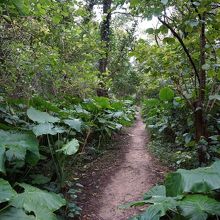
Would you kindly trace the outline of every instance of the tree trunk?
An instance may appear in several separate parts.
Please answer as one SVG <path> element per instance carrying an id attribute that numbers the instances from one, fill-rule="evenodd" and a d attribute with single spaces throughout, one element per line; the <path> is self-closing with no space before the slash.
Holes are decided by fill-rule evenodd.
<path id="1" fill-rule="evenodd" d="M 194 104 L 195 108 L 194 113 L 194 117 L 195 133 L 195 137 L 197 142 L 199 141 L 201 137 L 207 137 L 207 127 L 206 118 L 204 114 L 204 110 L 201 103 L 199 102 L 201 101 L 196 101 Z"/>
<path id="2" fill-rule="evenodd" d="M 100 32 L 101 38 L 101 40 L 103 44 L 104 55 L 103 56 L 99 61 L 99 76 L 100 82 L 99 87 L 100 87 L 97 91 L 97 95 L 100 96 L 105 96 L 107 95 L 107 91 L 103 82 L 103 75 L 107 70 L 108 62 L 108 58 L 110 43 L 110 32 L 111 14 L 111 8 L 112 0 L 103 0 L 103 12 L 104 18 L 101 24 Z M 102 92 L 99 91 L 102 90 Z"/>
<path id="3" fill-rule="evenodd" d="M 205 45 L 206 47 L 205 27 L 205 22 L 206 16 L 205 11 L 200 17 L 201 26 L 200 41 L 200 67 L 199 76 L 200 80 L 199 87 L 199 95 L 198 100 L 195 104 L 195 132 L 197 143 L 202 137 L 207 138 L 208 134 L 207 133 L 207 125 L 205 111 L 204 107 L 205 105 L 205 99 L 206 79 L 206 72 L 204 68 L 202 67 L 206 64 Z M 203 147 L 199 145 L 198 150 L 198 155 L 200 164 L 205 163 L 206 161 L 206 153 Z"/>

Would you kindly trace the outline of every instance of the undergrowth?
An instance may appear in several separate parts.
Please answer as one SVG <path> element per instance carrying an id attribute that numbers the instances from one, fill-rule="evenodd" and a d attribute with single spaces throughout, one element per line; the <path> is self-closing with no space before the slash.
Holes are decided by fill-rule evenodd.
<path id="1" fill-rule="evenodd" d="M 195 168 L 197 163 L 196 154 L 196 153 L 192 151 L 186 152 L 185 150 L 184 154 L 180 149 L 173 148 L 173 144 L 171 143 L 167 143 L 157 139 L 153 139 L 148 143 L 147 147 L 153 155 L 157 157 L 162 163 L 164 165 L 169 167 L 173 170 L 174 169 L 181 168 L 185 168 L 189 169 L 191 168 Z"/>
<path id="2" fill-rule="evenodd" d="M 121 100 L 111 99 L 104 97 L 95 97 L 88 99 L 69 100 L 65 99 L 63 102 L 51 102 L 37 96 L 35 96 L 28 100 L 24 99 L 12 100 L 6 97 L 1 97 L 0 120 L 0 210 L 0 219 L 10 220 L 16 217 L 27 220 L 54 220 L 58 218 L 55 212 L 66 218 L 71 218 L 80 214 L 80 208 L 76 206 L 75 201 L 77 197 L 77 176 L 74 172 L 74 166 L 83 166 L 84 163 L 91 161 L 106 150 L 106 146 L 113 134 L 120 131 L 123 126 L 129 126 L 133 121 L 135 109 L 132 100 Z"/>

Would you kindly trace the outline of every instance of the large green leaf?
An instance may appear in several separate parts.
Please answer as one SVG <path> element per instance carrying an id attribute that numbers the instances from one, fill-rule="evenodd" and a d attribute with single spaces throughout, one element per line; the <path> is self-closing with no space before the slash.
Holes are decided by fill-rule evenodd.
<path id="1" fill-rule="evenodd" d="M 32 215 L 28 215 L 25 213 L 23 209 L 19 209 L 12 207 L 9 208 L 0 213 L 0 219 L 3 220 L 38 220 Z"/>
<path id="2" fill-rule="evenodd" d="M 220 202 L 216 201 L 216 200 L 204 195 L 198 195 L 200 194 L 196 195 L 188 195 L 180 202 L 178 207 L 180 211 L 181 215 L 182 215 L 188 219 L 193 220 L 205 220 L 207 219 L 209 215 L 215 215 L 220 216 Z"/>
<path id="3" fill-rule="evenodd" d="M 212 190 L 220 189 L 220 161 L 216 161 L 212 166 L 208 167 L 194 169 L 192 170 L 188 170 L 180 169 L 175 172 L 168 174 L 165 183 L 168 197 L 169 196 L 175 196 L 190 192 L 195 193 L 206 193 L 211 191 Z"/>
<path id="4" fill-rule="evenodd" d="M 4 202 L 9 201 L 15 196 L 16 196 L 17 193 L 16 193 L 8 182 L 9 181 L 3 180 L 5 179 L 0 179 L 0 203 Z"/>
<path id="5" fill-rule="evenodd" d="M 84 100 L 83 104 L 83 108 L 91 112 L 94 112 L 99 111 L 100 107 L 100 106 L 97 105 L 94 100 L 90 99 L 85 99 L 87 100 Z"/>
<path id="6" fill-rule="evenodd" d="M 72 128 L 79 132 L 81 132 L 82 121 L 79 119 L 70 119 L 68 120 L 64 120 L 64 123 L 68 125 Z"/>
<path id="7" fill-rule="evenodd" d="M 38 142 L 36 138 L 33 134 L 27 133 L 16 132 L 12 132 L 1 130 L 0 131 L 0 148 L 4 149 L 5 147 L 5 154 L 7 158 L 7 159 L 11 161 L 15 159 L 24 160 L 27 152 L 29 152 L 29 156 L 31 154 L 30 158 L 26 157 L 26 161 L 31 164 L 35 164 L 38 160 L 40 158 L 38 146 Z M 1 155 L 1 163 L 4 158 Z M 0 153 L 3 154 L 3 153 L 4 152 Z"/>
<path id="8" fill-rule="evenodd" d="M 76 153 L 78 151 L 79 147 L 79 143 L 77 139 L 73 139 L 73 140 L 64 145 L 61 149 L 57 150 L 57 152 L 58 152 L 62 151 L 65 155 L 72 155 Z"/>
<path id="9" fill-rule="evenodd" d="M 145 212 L 140 215 L 130 219 L 131 220 L 159 220 L 161 216 L 161 212 L 160 207 L 157 206 L 157 205 L 153 205 L 148 208 L 147 209 Z"/>
<path id="10" fill-rule="evenodd" d="M 125 115 L 126 114 L 122 111 L 116 111 L 118 112 L 113 112 L 107 115 L 108 118 L 119 118 Z"/>
<path id="11" fill-rule="evenodd" d="M 37 174 L 29 176 L 32 178 L 32 179 L 31 183 L 34 184 L 39 184 L 39 185 L 48 183 L 49 181 L 50 183 L 51 178 L 48 177 L 40 174 Z"/>
<path id="12" fill-rule="evenodd" d="M 52 116 L 46 112 L 42 112 L 31 107 L 27 110 L 27 114 L 30 119 L 35 122 L 42 123 L 55 123 L 60 121 L 60 119 L 56 117 Z"/>
<path id="13" fill-rule="evenodd" d="M 28 212 L 34 212 L 35 215 L 37 220 L 46 220 L 44 219 L 51 220 L 55 220 L 56 218 L 53 212 L 57 210 L 66 204 L 65 200 L 60 196 L 57 194 L 38 189 L 38 188 L 22 183 L 24 184 L 19 184 L 23 189 L 24 187 L 24 192 L 20 194 L 19 194 L 14 198 L 12 200 L 10 204 L 15 207 L 18 208 L 22 208 L 26 210 Z"/>
<path id="14" fill-rule="evenodd" d="M 144 201 L 146 201 L 146 203 L 150 204 L 154 204 L 154 209 L 156 209 L 160 211 L 160 216 L 164 216 L 168 210 L 176 212 L 174 211 L 176 211 L 177 201 L 175 197 L 171 197 L 157 196 L 153 196 L 149 199 Z"/>
<path id="15" fill-rule="evenodd" d="M 53 125 L 55 124 L 49 123 L 42 123 L 40 124 L 39 124 L 33 127 L 33 133 L 37 136 L 45 135 L 46 134 L 55 135 L 59 133 L 64 133 L 65 131 L 65 129 L 61 127 L 57 126 Z"/>
<path id="16" fill-rule="evenodd" d="M 171 211 L 175 212 L 177 211 L 176 208 L 178 203 L 177 202 L 176 198 L 169 197 L 156 195 L 154 196 L 153 196 L 149 199 L 137 202 L 131 203 L 130 202 L 130 206 L 136 206 L 148 204 L 152 204 L 152 205 L 148 207 L 146 211 L 140 215 L 133 218 L 130 220 L 153 220 L 151 219 L 159 220 L 160 218 L 161 217 L 166 215 L 167 211 Z M 150 192 L 149 194 L 151 194 Z M 164 194 L 163 192 L 162 194 Z"/>
<path id="17" fill-rule="evenodd" d="M 122 110 L 124 106 L 124 103 L 121 101 L 116 101 L 112 103 L 111 102 L 111 107 L 115 110 Z"/>
<path id="18" fill-rule="evenodd" d="M 152 188 L 147 192 L 144 194 L 144 198 L 145 200 L 151 198 L 153 196 L 161 196 L 165 197 L 166 195 L 166 189 L 164 185 L 158 185 Z"/>
<path id="19" fill-rule="evenodd" d="M 24 0 L 10 0 L 12 3 L 16 8 L 18 12 L 22 15 L 26 15 L 28 12 L 28 7 L 25 5 Z"/>
<path id="20" fill-rule="evenodd" d="M 155 186 L 146 193 L 145 192 L 144 198 L 145 200 L 134 202 L 129 203 L 124 206 L 123 208 L 131 207 L 134 206 L 138 206 L 148 204 L 152 204 L 151 206 L 147 208 L 146 212 L 145 212 L 138 217 L 136 217 L 132 220 L 138 219 L 137 220 L 159 219 L 159 217 L 165 216 L 167 211 L 176 211 L 177 202 L 178 198 L 172 197 L 166 197 L 166 191 L 165 186 Z"/>
<path id="21" fill-rule="evenodd" d="M 35 216 L 36 216 L 36 220 L 57 220 L 57 218 L 55 214 L 50 210 L 46 207 L 42 206 L 36 206 L 36 204 L 30 203 L 24 203 L 24 209 L 28 212 L 34 212 Z"/>
<path id="22" fill-rule="evenodd" d="M 12 161 L 17 159 L 20 160 L 25 160 L 26 152 L 27 149 L 20 144 L 13 144 L 15 145 L 10 145 L 8 150 L 6 152 L 6 156 L 9 161 Z"/>
<path id="23" fill-rule="evenodd" d="M 146 200 L 139 200 L 141 201 L 136 201 L 127 203 L 119 206 L 119 209 L 127 209 L 131 207 L 143 206 L 147 204 Z"/>
<path id="24" fill-rule="evenodd" d="M 173 100 L 174 96 L 174 94 L 173 90 L 167 87 L 163 88 L 162 88 L 159 93 L 159 98 L 163 101 L 168 101 Z"/>
<path id="25" fill-rule="evenodd" d="M 105 108 L 110 109 L 111 109 L 110 102 L 109 103 L 109 98 L 105 97 L 97 97 L 93 100 L 95 100 L 96 104 L 98 104 L 99 107 L 107 109 Z"/>
<path id="26" fill-rule="evenodd" d="M 220 101 L 220 95 L 216 94 L 215 95 L 211 95 L 209 96 L 209 100 L 216 100 Z"/>

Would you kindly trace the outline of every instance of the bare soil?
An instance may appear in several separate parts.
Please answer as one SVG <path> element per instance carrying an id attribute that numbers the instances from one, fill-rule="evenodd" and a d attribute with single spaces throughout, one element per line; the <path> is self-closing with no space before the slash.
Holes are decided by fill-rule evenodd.
<path id="1" fill-rule="evenodd" d="M 127 210 L 123 210 L 118 208 L 122 204 L 140 199 L 142 198 L 143 193 L 157 183 L 162 181 L 164 175 L 167 171 L 167 168 L 161 166 L 159 162 L 148 152 L 147 148 L 148 136 L 143 122 L 139 113 L 138 112 L 135 124 L 131 127 L 124 130 L 118 135 L 115 136 L 113 140 L 114 144 L 113 148 L 109 150 L 100 158 L 92 163 L 80 179 L 80 183 L 84 186 L 81 193 L 79 195 L 79 202 L 78 204 L 83 210 L 80 220 L 126 220 L 142 211 L 141 209 L 133 208 Z"/>

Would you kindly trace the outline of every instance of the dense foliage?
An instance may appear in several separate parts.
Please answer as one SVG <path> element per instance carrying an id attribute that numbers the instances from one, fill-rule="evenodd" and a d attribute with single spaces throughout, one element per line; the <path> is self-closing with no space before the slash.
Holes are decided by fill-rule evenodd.
<path id="1" fill-rule="evenodd" d="M 55 219 L 53 212 L 66 204 L 65 199 L 57 195 L 42 191 L 37 188 L 23 183 L 27 182 L 35 186 L 40 186 L 51 191 L 58 192 L 66 185 L 67 175 L 65 168 L 74 164 L 75 153 L 79 152 L 82 154 L 87 150 L 94 151 L 101 150 L 102 144 L 105 139 L 111 136 L 112 132 L 119 131 L 123 125 L 130 125 L 132 121 L 134 110 L 132 106 L 132 101 L 128 100 L 123 102 L 102 97 L 96 97 L 92 99 L 72 101 L 69 104 L 65 103 L 65 108 L 63 107 L 64 103 L 55 104 L 38 97 L 35 97 L 27 102 L 19 100 L 15 103 L 14 98 L 12 102 L 2 100 L 1 117 L 0 144 L 1 148 L 0 161 L 0 170 L 6 180 L 2 179 L 0 185 L 2 188 L 0 195 L 2 206 L 0 217 L 6 219 L 16 218 L 17 214 L 32 219 L 32 216 L 26 216 L 25 212 L 33 212 L 37 219 L 45 219 L 44 212 L 48 213 L 47 219 Z M 77 207 L 73 206 L 70 199 L 68 206 L 69 208 L 65 214 L 71 216 L 78 213 Z M 26 203 L 32 202 L 33 197 L 33 205 L 26 207 Z M 91 137 L 93 138 L 93 143 L 89 145 L 88 142 Z M 19 193 L 23 191 L 19 187 L 24 188 L 24 193 Z M 43 199 L 43 207 L 40 207 Z M 22 200 L 21 204 L 17 201 Z M 10 184 L 15 187 L 13 189 Z M 24 200 L 20 199 L 24 197 Z"/>
<path id="2" fill-rule="evenodd" d="M 143 104 L 143 113 L 147 123 L 152 130 L 154 143 L 152 147 L 154 152 L 160 151 L 159 147 L 155 147 L 155 145 L 161 145 L 162 138 L 164 142 L 161 151 L 170 152 L 170 158 L 178 162 L 173 166 L 197 166 L 206 164 L 213 160 L 219 156 L 219 71 L 219 5 L 218 1 L 201 0 L 203 1 L 159 1 L 149 2 L 148 6 L 138 1 L 133 1 L 132 8 L 135 13 L 140 13 L 144 16 L 157 16 L 160 24 L 153 28 L 147 29 L 147 33 L 155 38 L 155 42 L 140 40 L 131 55 L 136 57 L 136 61 L 141 73 L 141 79 L 143 84 L 141 88 L 140 93 L 144 95 Z"/>

